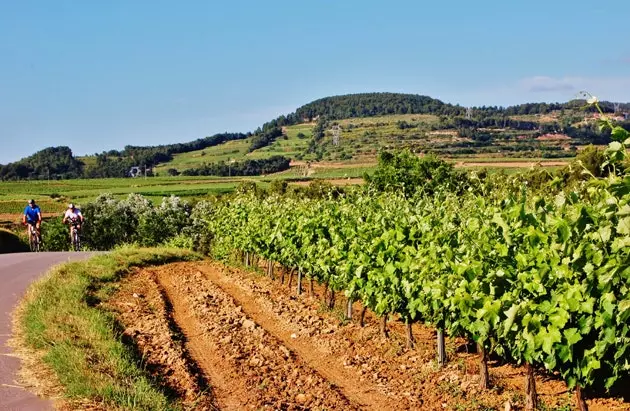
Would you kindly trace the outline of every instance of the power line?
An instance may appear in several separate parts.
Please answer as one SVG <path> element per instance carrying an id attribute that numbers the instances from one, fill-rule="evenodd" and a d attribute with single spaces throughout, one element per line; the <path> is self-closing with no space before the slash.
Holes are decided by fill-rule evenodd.
<path id="1" fill-rule="evenodd" d="M 339 125 L 335 125 L 332 127 L 333 141 L 333 145 L 337 146 L 339 145 L 341 128 L 340 127 Z"/>

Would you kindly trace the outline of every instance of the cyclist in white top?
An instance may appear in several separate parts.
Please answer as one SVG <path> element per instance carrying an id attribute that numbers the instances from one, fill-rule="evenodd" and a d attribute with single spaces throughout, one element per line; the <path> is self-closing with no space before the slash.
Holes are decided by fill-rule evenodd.
<path id="1" fill-rule="evenodd" d="M 80 210 L 78 209 L 71 203 L 65 213 L 62 222 L 64 225 L 67 221 L 71 222 L 70 227 L 70 235 L 72 239 L 73 223 L 76 223 L 76 229 L 80 231 L 81 227 L 81 223 L 83 223 L 84 219 L 83 215 L 82 215 Z"/>

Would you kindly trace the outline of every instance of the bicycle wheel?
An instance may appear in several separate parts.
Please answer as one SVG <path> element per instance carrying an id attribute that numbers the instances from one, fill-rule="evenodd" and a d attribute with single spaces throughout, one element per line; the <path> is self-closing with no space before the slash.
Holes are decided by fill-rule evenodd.
<path id="1" fill-rule="evenodd" d="M 74 251 L 80 251 L 80 242 L 79 235 L 76 229 L 73 232 L 73 247 Z"/>
<path id="2" fill-rule="evenodd" d="M 29 234 L 29 247 L 31 252 L 35 252 L 36 250 L 36 246 L 35 241 L 36 243 L 35 237 L 32 232 L 30 233 Z"/>
<path id="3" fill-rule="evenodd" d="M 29 229 L 29 245 L 31 252 L 38 252 L 39 250 L 39 239 L 37 233 L 33 227 L 32 224 Z"/>

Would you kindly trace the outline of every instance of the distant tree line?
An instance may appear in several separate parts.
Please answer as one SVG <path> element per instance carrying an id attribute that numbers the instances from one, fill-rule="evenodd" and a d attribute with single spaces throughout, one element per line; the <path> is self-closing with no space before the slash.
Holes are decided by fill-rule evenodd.
<path id="1" fill-rule="evenodd" d="M 200 167 L 185 170 L 181 172 L 182 175 L 191 176 L 253 176 L 271 174 L 289 169 L 291 160 L 283 156 L 273 156 L 266 159 L 251 159 L 240 162 L 230 163 L 220 162 L 208 164 L 204 164 Z M 173 169 L 169 169 L 169 174 L 174 175 L 178 175 L 177 171 Z"/>
<path id="2" fill-rule="evenodd" d="M 233 140 L 244 139 L 252 135 L 250 133 L 222 133 L 189 142 L 167 145 L 141 147 L 128 145 L 122 151 L 112 150 L 95 155 L 94 164 L 86 165 L 75 157 L 69 147 L 64 146 L 47 148 L 21 160 L 5 165 L 0 165 L 0 180 L 43 179 L 104 178 L 128 177 L 130 169 L 135 166 L 150 168 L 160 163 L 172 160 L 174 154 L 182 153 L 199 150 Z"/>
<path id="3" fill-rule="evenodd" d="M 131 167 L 136 166 L 147 167 L 149 168 L 161 163 L 167 162 L 173 159 L 174 154 L 184 153 L 203 149 L 221 144 L 230 141 L 244 139 L 250 137 L 251 133 L 222 133 L 195 140 L 191 142 L 166 145 L 152 146 L 147 147 L 126 145 L 123 151 L 112 150 L 95 155 L 96 159 L 96 166 L 86 169 L 86 177 L 90 178 L 111 177 L 122 177 L 126 175 Z"/>
<path id="4" fill-rule="evenodd" d="M 279 127 L 272 127 L 265 130 L 266 131 L 258 130 L 251 139 L 251 143 L 248 152 L 251 152 L 255 150 L 269 145 L 282 135 L 282 129 Z"/>
<path id="5" fill-rule="evenodd" d="M 16 162 L 5 165 L 0 165 L 0 180 L 41 179 L 67 179 L 78 178 L 83 175 L 83 163 L 78 160 L 73 156 L 70 148 L 65 146 L 47 148 Z"/>

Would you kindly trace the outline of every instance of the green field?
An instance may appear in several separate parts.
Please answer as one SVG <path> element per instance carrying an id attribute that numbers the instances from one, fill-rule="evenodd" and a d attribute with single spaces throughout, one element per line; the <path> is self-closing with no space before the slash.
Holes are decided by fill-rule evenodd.
<path id="1" fill-rule="evenodd" d="M 227 162 L 231 160 L 241 160 L 245 158 L 248 148 L 251 143 L 249 139 L 235 140 L 201 150 L 194 151 L 186 153 L 175 154 L 173 160 L 167 163 L 161 164 L 153 169 L 159 175 L 164 175 L 169 168 L 174 168 L 181 172 L 187 169 L 200 167 L 204 163 L 216 163 L 222 161 Z"/>
<path id="2" fill-rule="evenodd" d="M 235 140 L 201 150 L 194 151 L 186 153 L 175 154 L 173 160 L 167 163 L 161 164 L 154 168 L 154 172 L 160 175 L 165 175 L 168 169 L 174 168 L 181 172 L 187 169 L 200 167 L 204 163 L 211 163 L 237 161 L 242 161 L 248 159 L 261 159 L 268 158 L 275 155 L 281 155 L 291 158 L 295 158 L 307 148 L 309 140 L 312 135 L 312 124 L 305 124 L 287 127 L 285 135 L 279 138 L 269 146 L 257 150 L 248 154 L 248 149 L 251 144 L 251 139 Z M 297 137 L 300 132 L 304 135 L 302 138 Z"/>
<path id="3" fill-rule="evenodd" d="M 155 177 L 147 178 L 94 179 L 90 180 L 32 181 L 0 182 L 0 214 L 17 214 L 22 212 L 29 198 L 35 199 L 45 213 L 61 213 L 70 201 L 80 205 L 93 200 L 101 193 L 110 193 L 119 198 L 125 197 L 132 193 L 141 194 L 158 201 L 165 196 L 175 195 L 190 199 L 196 199 L 232 191 L 243 179 L 218 178 L 206 177 Z"/>

